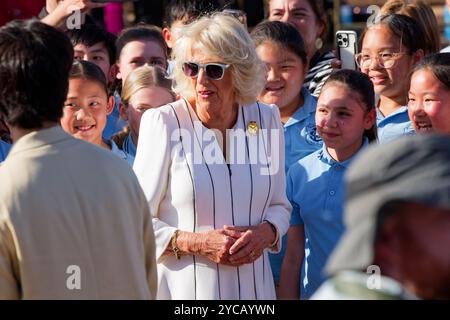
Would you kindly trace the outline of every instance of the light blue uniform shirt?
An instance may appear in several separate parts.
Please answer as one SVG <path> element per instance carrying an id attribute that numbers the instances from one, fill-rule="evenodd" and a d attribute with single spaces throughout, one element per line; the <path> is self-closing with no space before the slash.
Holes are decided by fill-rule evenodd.
<path id="1" fill-rule="evenodd" d="M 287 122 L 284 126 L 285 148 L 285 173 L 287 173 L 289 167 L 300 159 L 322 148 L 322 141 L 316 132 L 315 115 L 317 102 L 317 98 L 311 95 L 308 89 L 302 88 L 301 92 L 302 92 L 304 99 L 304 105 L 298 109 Z M 282 239 L 282 248 L 279 254 L 269 254 L 269 258 L 275 282 L 278 283 L 282 261 L 285 253 L 285 250 L 287 239 L 286 235 Z"/>
<path id="2" fill-rule="evenodd" d="M 119 110 L 120 96 L 116 91 L 114 94 L 115 101 L 113 111 L 107 116 L 107 120 L 106 125 L 103 131 L 102 136 L 104 140 L 109 140 L 114 135 L 119 132 L 123 130 L 123 129 L 127 124 L 128 122 L 121 119 Z"/>
<path id="3" fill-rule="evenodd" d="M 322 140 L 316 131 L 315 116 L 317 102 L 317 98 L 311 95 L 308 89 L 302 88 L 301 92 L 302 92 L 304 99 L 304 105 L 298 109 L 284 125 L 285 149 L 285 172 L 287 172 L 290 166 L 302 158 L 322 148 Z"/>
<path id="4" fill-rule="evenodd" d="M 111 150 L 112 152 L 121 158 L 127 161 L 132 168 L 136 154 L 136 147 L 133 142 L 130 133 L 125 140 L 123 144 L 123 149 L 120 149 L 117 145 L 113 140 L 110 140 Z"/>
<path id="5" fill-rule="evenodd" d="M 6 159 L 7 153 L 8 155 L 10 148 L 11 150 L 11 145 L 7 143 L 2 140 L 0 140 L 0 162 L 4 161 Z"/>
<path id="6" fill-rule="evenodd" d="M 412 124 L 409 119 L 407 106 L 403 106 L 385 118 L 378 108 L 376 110 L 376 115 L 377 131 L 378 139 L 379 143 L 385 143 L 405 135 L 416 134 Z"/>
<path id="7" fill-rule="evenodd" d="M 327 260 L 344 231 L 343 216 L 343 206 L 345 191 L 344 174 L 349 165 L 360 151 L 359 151 L 349 159 L 341 163 L 334 160 L 328 153 L 324 145 L 323 148 L 297 162 L 290 169 L 287 176 L 287 194 L 293 208 L 290 225 L 304 225 L 305 237 L 308 241 L 305 245 L 305 258 L 301 269 L 300 288 L 302 299 L 309 299 L 312 295 L 326 279 L 323 270 Z M 365 139 L 361 151 L 368 145 L 369 140 Z"/>

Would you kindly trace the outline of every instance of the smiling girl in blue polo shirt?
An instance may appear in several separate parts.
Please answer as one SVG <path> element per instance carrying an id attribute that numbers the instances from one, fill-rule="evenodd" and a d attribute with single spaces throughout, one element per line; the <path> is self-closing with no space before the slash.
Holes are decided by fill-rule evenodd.
<path id="1" fill-rule="evenodd" d="M 368 75 L 374 86 L 375 93 L 379 95 L 379 99 L 376 110 L 377 116 L 378 139 L 381 144 L 405 135 L 414 134 L 414 129 L 408 116 L 408 91 L 410 79 L 410 73 L 416 64 L 423 58 L 426 42 L 421 28 L 417 21 L 403 15 L 392 14 L 380 18 L 376 23 L 368 28 L 361 37 L 362 48 L 360 53 L 356 55 L 356 60 L 362 72 Z"/>
<path id="2" fill-rule="evenodd" d="M 292 164 L 309 154 L 321 148 L 322 142 L 316 131 L 315 120 L 316 98 L 311 95 L 307 89 L 303 89 L 303 84 L 307 70 L 307 55 L 303 40 L 299 32 L 290 24 L 278 21 L 265 21 L 255 27 L 251 34 L 259 57 L 267 66 L 266 84 L 258 99 L 265 103 L 277 105 L 280 111 L 281 119 L 284 125 L 285 145 L 285 166 L 286 172 Z"/>
<path id="3" fill-rule="evenodd" d="M 251 34 L 259 57 L 267 66 L 266 84 L 258 99 L 268 104 L 274 104 L 278 106 L 283 124 L 285 143 L 285 173 L 292 164 L 322 147 L 322 139 L 316 134 L 315 113 L 317 101 L 303 85 L 308 66 L 306 49 L 301 35 L 293 25 L 279 21 L 266 21 L 256 26 Z M 278 283 L 281 264 L 285 250 L 286 237 L 283 237 L 281 253 L 269 255 L 276 287 Z"/>
<path id="4" fill-rule="evenodd" d="M 280 298 L 297 298 L 308 299 L 325 279 L 323 269 L 328 258 L 344 230 L 342 215 L 343 211 L 344 187 L 343 175 L 346 169 L 359 151 L 376 138 L 375 127 L 374 89 L 369 77 L 357 71 L 341 70 L 331 75 L 325 84 L 318 99 L 316 115 L 317 130 L 324 142 L 323 148 L 300 160 L 290 167 L 287 178 L 287 193 L 293 207 L 285 257 L 282 265 L 280 281 Z"/>

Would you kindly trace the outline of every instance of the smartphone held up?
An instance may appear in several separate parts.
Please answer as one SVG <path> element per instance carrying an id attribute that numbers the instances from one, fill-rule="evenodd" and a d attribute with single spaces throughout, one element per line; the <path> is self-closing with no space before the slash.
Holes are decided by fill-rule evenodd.
<path id="1" fill-rule="evenodd" d="M 341 62 L 341 68 L 346 69 L 357 70 L 356 60 L 355 62 L 355 56 L 358 52 L 357 35 L 355 31 L 349 30 L 340 30 L 336 32 L 336 46 L 337 50 L 338 58 Z"/>

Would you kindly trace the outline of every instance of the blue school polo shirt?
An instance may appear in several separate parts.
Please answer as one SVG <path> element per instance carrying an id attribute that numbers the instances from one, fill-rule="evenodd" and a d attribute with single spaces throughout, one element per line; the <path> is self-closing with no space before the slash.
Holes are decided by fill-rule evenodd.
<path id="1" fill-rule="evenodd" d="M 132 166 L 133 166 L 134 160 L 136 156 L 136 154 L 137 148 L 132 140 L 131 134 L 128 134 L 128 135 L 124 142 L 122 147 L 122 151 L 126 154 L 128 163 Z"/>
<path id="2" fill-rule="evenodd" d="M 301 267 L 300 290 L 302 299 L 309 299 L 312 295 L 326 279 L 323 271 L 327 260 L 344 231 L 343 214 L 343 205 L 345 192 L 344 173 L 357 154 L 369 144 L 367 138 L 358 152 L 349 159 L 341 163 L 334 160 L 327 151 L 325 146 L 320 150 L 300 160 L 291 167 L 287 176 L 287 195 L 293 207 L 290 225 L 304 225 L 305 237 L 308 241 L 305 245 L 305 258 Z"/>
<path id="3" fill-rule="evenodd" d="M 407 106 L 403 106 L 391 114 L 386 117 L 380 112 L 378 108 L 376 110 L 376 115 L 377 131 L 378 139 L 379 143 L 384 143 L 393 140 L 402 136 L 407 135 L 415 134 L 415 131 L 411 122 L 408 115 L 408 111 Z"/>
<path id="4" fill-rule="evenodd" d="M 0 162 L 4 161 L 6 159 L 7 153 L 8 155 L 10 148 L 11 150 L 11 145 L 7 143 L 2 140 L 0 140 Z"/>
<path id="5" fill-rule="evenodd" d="M 291 117 L 284 126 L 285 148 L 285 174 L 291 165 L 300 159 L 322 148 L 322 140 L 316 131 L 315 116 L 317 102 L 317 98 L 311 95 L 308 89 L 302 88 L 301 92 L 302 92 L 304 99 L 304 104 Z M 284 256 L 287 240 L 286 234 L 282 239 L 282 247 L 280 252 L 276 254 L 269 254 L 269 258 L 275 282 L 278 283 L 281 269 L 282 260 Z"/>
<path id="6" fill-rule="evenodd" d="M 119 94 L 116 91 L 114 94 L 115 104 L 114 102 L 114 107 L 112 111 L 107 117 L 107 121 L 105 127 L 103 131 L 102 136 L 104 140 L 109 140 L 114 135 L 119 132 L 123 130 L 123 129 L 128 123 L 129 122 L 123 120 L 120 118 L 119 105 L 121 99 Z"/>
<path id="7" fill-rule="evenodd" d="M 116 155 L 125 160 L 132 167 L 133 165 L 136 153 L 136 148 L 131 140 L 131 135 L 128 135 L 127 139 L 125 140 L 123 145 L 123 149 L 120 149 L 117 145 L 113 140 L 110 140 L 109 143 L 111 147 L 111 151 Z M 134 154 L 131 153 L 133 149 L 131 148 L 134 148 Z M 132 147 L 129 144 L 131 141 Z"/>
<path id="8" fill-rule="evenodd" d="M 124 142 L 123 147 L 123 151 L 130 155 L 134 158 L 136 155 L 137 148 L 134 143 L 132 139 L 131 134 L 128 134 L 127 138 Z"/>
<path id="9" fill-rule="evenodd" d="M 311 95 L 308 89 L 302 88 L 301 92 L 302 92 L 304 99 L 304 105 L 298 109 L 284 125 L 285 149 L 285 172 L 287 172 L 290 166 L 302 158 L 322 148 L 322 140 L 316 130 L 315 115 L 317 103 L 317 98 Z"/>

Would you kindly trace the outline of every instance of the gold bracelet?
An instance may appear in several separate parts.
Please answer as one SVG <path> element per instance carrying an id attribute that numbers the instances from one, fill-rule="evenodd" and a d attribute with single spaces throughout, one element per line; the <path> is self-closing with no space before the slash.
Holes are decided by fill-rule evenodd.
<path id="1" fill-rule="evenodd" d="M 177 260 L 178 259 L 179 261 L 180 257 L 180 251 L 177 245 L 177 240 L 179 232 L 178 228 L 174 233 L 171 239 L 172 252 L 173 252 Z"/>
<path id="2" fill-rule="evenodd" d="M 268 223 L 270 227 L 271 227 L 275 234 L 275 241 L 271 244 L 270 244 L 269 248 L 271 248 L 275 247 L 278 241 L 278 233 L 276 228 L 271 222 L 267 220 L 263 220 L 263 223 Z"/>

